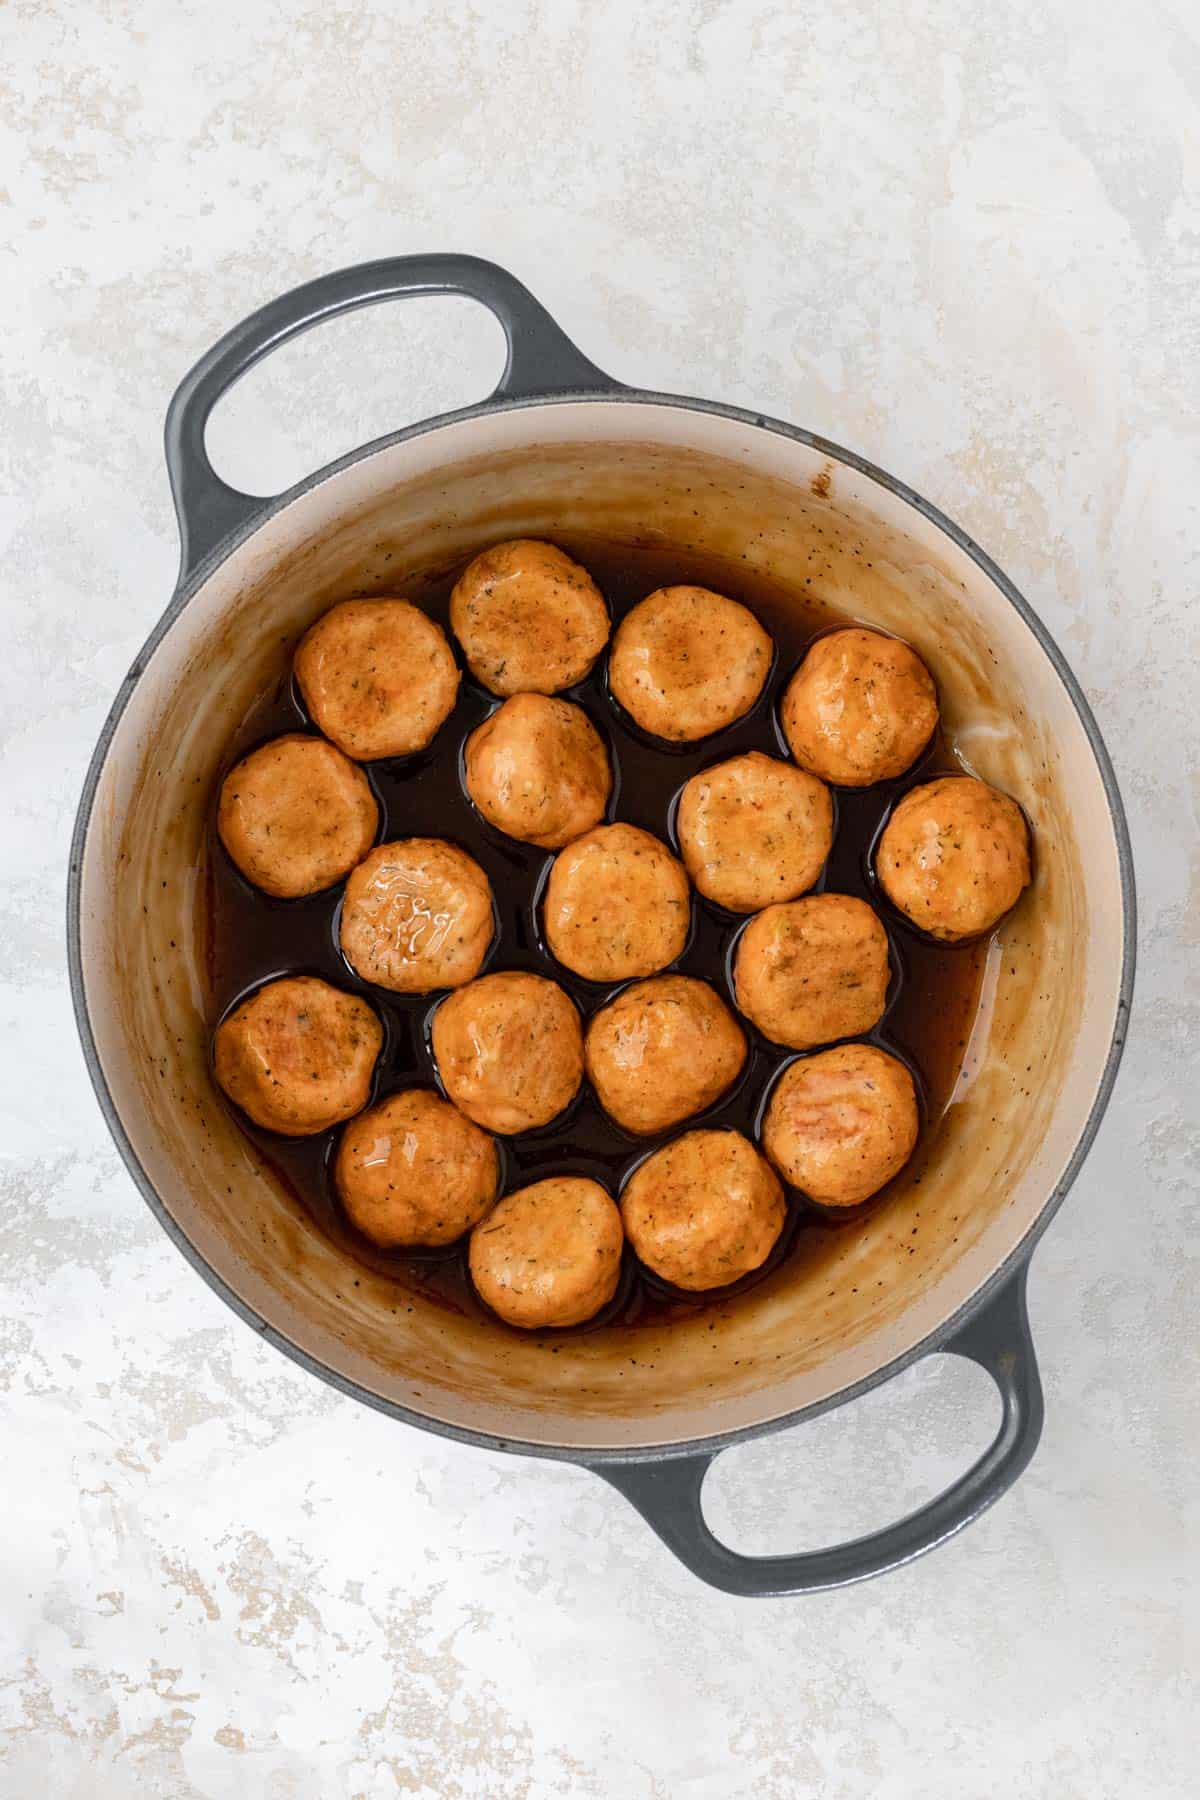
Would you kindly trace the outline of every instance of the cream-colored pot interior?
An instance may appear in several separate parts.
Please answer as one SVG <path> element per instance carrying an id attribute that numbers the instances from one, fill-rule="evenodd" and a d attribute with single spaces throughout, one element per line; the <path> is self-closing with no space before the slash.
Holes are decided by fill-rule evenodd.
<path id="1" fill-rule="evenodd" d="M 837 1395 L 911 1350 L 959 1309 L 1034 1227 L 1083 1133 L 1112 1041 L 1122 963 L 1122 905 L 1116 841 L 1099 768 L 1069 695 L 1034 635 L 988 576 L 935 525 L 874 480 L 770 430 L 669 404 L 602 400 L 521 407 L 449 423 L 372 452 L 288 503 L 215 569 L 154 648 L 107 751 L 86 841 L 81 892 L 82 974 L 101 1070 L 130 1146 L 173 1221 L 223 1283 L 282 1339 L 366 1394 L 459 1428 L 552 1447 L 642 1446 L 692 1440 L 762 1423 Z M 1001 931 L 1003 963 L 989 1019 L 981 1015 L 958 1099 L 889 1203 L 821 1255 L 778 1273 L 711 1321 L 580 1335 L 551 1355 L 533 1338 L 461 1318 L 345 1261 L 268 1171 L 215 1096 L 209 1070 L 203 910 L 206 814 L 227 740 L 308 624 L 337 597 L 396 588 L 409 572 L 443 565 L 504 536 L 558 534 L 687 543 L 757 565 L 781 582 L 909 639 L 936 671 L 950 735 L 974 771 L 1018 797 L 1037 835 L 1036 883 Z"/>

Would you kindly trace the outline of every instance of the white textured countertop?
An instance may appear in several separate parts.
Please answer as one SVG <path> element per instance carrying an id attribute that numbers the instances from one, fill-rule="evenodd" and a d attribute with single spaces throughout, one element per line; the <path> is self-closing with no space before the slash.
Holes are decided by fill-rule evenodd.
<path id="1" fill-rule="evenodd" d="M 1198 1639 L 1197 1100 L 1200 705 L 1200 26 L 1190 1 L 1005 0 L 974 8 L 945 0 L 596 0 L 345 0 L 324 5 L 15 0 L 0 13 L 3 305 L 0 1056 L 0 1388 L 0 1793 L 4 1800 L 335 1800 L 341 1796 L 946 1800 L 1155 1800 L 1195 1794 Z M 171 591 L 177 552 L 158 439 L 171 387 L 213 338 L 257 303 L 308 276 L 364 257 L 435 248 L 491 255 L 524 277 L 598 363 L 628 380 L 764 408 L 857 448 L 939 502 L 1013 574 L 1071 657 L 1107 734 L 1132 817 L 1143 920 L 1139 1000 L 1119 1090 L 1085 1172 L 1036 1256 L 1029 1292 L 1048 1399 L 1043 1447 L 1016 1490 L 962 1538 L 901 1574 L 850 1592 L 764 1605 L 710 1594 L 676 1564 L 620 1498 L 583 1472 L 464 1450 L 395 1425 L 340 1397 L 263 1346 L 190 1271 L 149 1216 L 107 1137 L 80 1062 L 65 984 L 61 898 L 79 781 L 113 691 Z M 225 473 L 268 490 L 371 435 L 485 392 L 500 367 L 497 328 L 465 303 L 434 302 L 361 314 L 291 348 L 240 390 L 213 428 Z M 745 1548 L 792 1549 L 880 1522 L 948 1480 L 991 1433 L 995 1404 L 983 1375 L 952 1361 L 924 1366 L 857 1407 L 727 1457 L 713 1483 L 712 1520 Z"/>

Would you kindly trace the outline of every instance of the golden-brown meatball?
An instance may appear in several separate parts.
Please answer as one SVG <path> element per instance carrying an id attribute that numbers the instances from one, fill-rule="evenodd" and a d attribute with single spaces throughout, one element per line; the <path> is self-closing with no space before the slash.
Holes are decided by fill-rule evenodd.
<path id="1" fill-rule="evenodd" d="M 609 637 L 609 615 L 602 595 L 587 571 L 552 544 L 521 538 L 500 544 L 474 558 L 457 582 L 451 595 L 450 622 L 474 676 L 493 693 L 503 696 L 524 692 L 556 693 L 585 678 Z"/>
<path id="2" fill-rule="evenodd" d="M 351 1122 L 341 1137 L 335 1162 L 335 1184 L 346 1214 L 359 1231 L 382 1249 L 446 1245 L 461 1237 L 483 1217 L 494 1200 L 499 1180 L 499 1163 L 494 1141 L 449 1103 L 428 1090 L 410 1089 L 392 1095 Z"/>
<path id="3" fill-rule="evenodd" d="M 1029 832 L 1021 809 L 1005 795 L 974 777 L 947 777 L 913 789 L 897 805 L 882 834 L 876 854 L 876 872 L 883 889 L 898 909 L 923 931 L 943 941 L 961 941 L 986 932 L 1014 905 L 1031 878 Z"/>
<path id="4" fill-rule="evenodd" d="M 477 862 L 456 846 L 439 839 L 410 838 L 380 845 L 355 869 L 347 882 L 340 921 L 340 948 L 361 978 L 397 992 L 426 993 L 442 987 L 459 987 L 476 977 L 491 943 L 494 927 L 493 899 L 489 881 Z"/>
<path id="5" fill-rule="evenodd" d="M 729 598 L 700 587 L 681 585 L 658 590 L 636 605 L 617 627 L 609 662 L 610 691 L 639 726 L 655 736 L 677 742 L 692 742 L 722 729 L 743 716 L 756 703 L 769 674 L 773 653 L 772 639 L 748 609 Z"/>
<path id="6" fill-rule="evenodd" d="M 482 977 L 449 996 L 435 1011 L 432 1030 L 432 1045 L 439 1075 L 450 1098 L 471 1119 L 490 1130 L 509 1135 L 543 1126 L 563 1111 L 578 1091 L 583 1075 L 583 1037 L 578 1011 L 570 998 L 555 982 L 534 974 L 509 971 Z"/>
<path id="7" fill-rule="evenodd" d="M 679 956 L 686 942 L 690 920 L 690 891 L 685 870 L 658 838 L 632 825 L 620 823 L 592 830 L 561 851 L 553 864 L 546 890 L 543 915 L 546 938 L 554 955 L 569 969 L 594 981 L 614 981 L 653 974 Z"/>
<path id="8" fill-rule="evenodd" d="M 289 1136 L 313 1135 L 354 1114 L 367 1103 L 374 1066 L 383 1042 L 382 1027 L 368 1003 L 315 977 L 287 977 L 266 984 L 238 1006 L 216 1029 L 214 1049 L 215 1076 L 227 1096 L 259 1126 Z"/>
<path id="9" fill-rule="evenodd" d="M 833 803 L 828 788 L 813 775 L 758 752 L 750 752 L 722 763 L 691 778 L 682 789 L 676 824 L 683 858 L 694 885 L 706 897 L 734 912 L 751 912 L 801 895 L 816 882 L 833 843 Z"/>
<path id="10" fill-rule="evenodd" d="M 782 1188 L 773 1170 L 744 1136 L 732 1131 L 693 1130 L 653 1154 L 637 1168 L 624 1189 L 620 1204 L 626 1232 L 639 1259 L 662 1279 L 679 1288 L 701 1291 L 728 1285 L 761 1266 L 776 1243 L 786 1218 Z"/>
<path id="11" fill-rule="evenodd" d="M 465 784 L 473 803 L 491 824 L 511 837 L 555 850 L 594 827 L 603 817 L 612 784 L 608 756 L 603 742 L 583 710 L 567 701 L 524 692 L 510 698 L 468 738 L 465 749 Z"/>
<path id="12" fill-rule="evenodd" d="M 426 747 L 455 705 L 460 677 L 453 653 L 441 628 L 414 605 L 400 598 L 345 601 L 333 607 L 307 631 L 296 651 L 294 670 L 305 704 L 320 730 L 349 756 L 361 761 L 409 755 Z"/>
<path id="13" fill-rule="evenodd" d="M 216 823 L 223 846 L 244 876 L 261 890 L 276 897 L 293 898 L 318 892 L 342 879 L 370 850 L 378 825 L 378 808 L 365 774 L 333 745 L 320 738 L 289 733 L 261 746 L 239 762 L 223 780 Z"/>
<path id="14" fill-rule="evenodd" d="M 623 1236 L 620 1212 L 597 1181 L 575 1177 L 553 1177 L 507 1194 L 472 1232 L 469 1254 L 470 1273 L 480 1297 L 502 1318 L 514 1326 L 529 1329 L 572 1326 L 592 1318 L 613 1296 L 619 1281 Z"/>
<path id="15" fill-rule="evenodd" d="M 930 739 L 939 717 L 936 690 L 926 665 L 906 643 L 876 632 L 856 627 L 826 634 L 813 644 L 785 692 L 780 716 L 791 752 L 801 767 L 833 784 L 856 788 L 899 776 L 910 767 Z"/>
<path id="16" fill-rule="evenodd" d="M 853 1206 L 869 1198 L 894 1177 L 909 1159 L 918 1137 L 919 1119 L 914 1084 L 908 1069 L 894 1057 L 869 1044 L 846 1044 L 805 1058 L 787 1067 L 772 1093 L 763 1127 L 764 1150 L 786 1180 L 818 1203 L 828 1206 Z"/>
<path id="17" fill-rule="evenodd" d="M 731 1085 L 745 1064 L 745 1036 L 728 1008 L 707 983 L 689 977 L 666 975 L 635 983 L 594 1016 L 589 1025 L 585 1045 L 587 1072 L 603 1108 L 626 1130 L 644 1135 L 664 1130 L 712 1105 Z"/>
<path id="18" fill-rule="evenodd" d="M 740 936 L 735 961 L 735 992 L 738 1008 L 771 1040 L 798 1050 L 869 1032 L 884 1014 L 889 977 L 888 936 L 872 908 L 859 898 L 827 893 L 769 907 L 754 917 Z"/>

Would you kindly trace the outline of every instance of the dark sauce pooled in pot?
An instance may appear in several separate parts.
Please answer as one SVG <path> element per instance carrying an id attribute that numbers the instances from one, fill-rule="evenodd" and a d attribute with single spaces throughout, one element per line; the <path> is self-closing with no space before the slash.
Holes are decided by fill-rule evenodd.
<path id="1" fill-rule="evenodd" d="M 774 639 L 777 654 L 764 694 L 749 716 L 696 746 L 672 747 L 643 738 L 606 692 L 604 654 L 590 677 L 566 695 L 585 709 L 609 745 L 616 779 L 608 813 L 672 842 L 674 805 L 682 785 L 700 769 L 749 749 L 787 757 L 776 719 L 780 695 L 814 635 L 850 621 L 796 596 L 738 563 L 680 550 L 555 537 L 594 575 L 616 620 L 657 587 L 690 582 L 727 594 L 752 608 Z M 907 788 L 959 767 L 940 735 L 903 778 L 861 791 L 835 790 L 837 826 L 833 850 L 818 888 L 867 898 L 880 912 L 891 942 L 893 980 L 888 1011 L 870 1039 L 904 1058 L 915 1073 L 927 1132 L 949 1104 L 979 1002 L 987 941 L 950 947 L 922 938 L 881 901 L 869 874 L 869 852 L 884 815 Z M 273 900 L 246 883 L 223 850 L 214 827 L 210 831 L 208 952 L 212 1025 L 263 982 L 288 974 L 313 974 L 367 998 L 384 1023 L 385 1041 L 374 1078 L 373 1100 L 410 1085 L 436 1086 L 428 1025 L 439 995 L 409 997 L 370 986 L 351 971 L 336 941 L 341 887 L 302 900 Z M 382 812 L 379 841 L 415 835 L 446 838 L 467 848 L 488 874 L 497 904 L 498 930 L 484 970 L 528 969 L 551 976 L 576 1000 L 586 1020 L 625 983 L 605 987 L 580 979 L 557 963 L 541 942 L 537 902 L 551 854 L 504 837 L 481 820 L 462 787 L 461 750 L 467 735 L 500 703 L 465 674 L 456 707 L 427 750 L 409 759 L 365 765 Z M 628 1171 L 656 1146 L 694 1127 L 732 1127 L 757 1143 L 759 1121 L 772 1081 L 795 1053 L 767 1043 L 739 1013 L 750 1053 L 734 1089 L 705 1113 L 651 1139 L 632 1138 L 607 1117 L 586 1085 L 565 1115 L 544 1129 L 499 1141 L 505 1190 L 553 1174 L 591 1175 L 617 1196 Z M 466 1273 L 466 1240 L 443 1251 L 381 1252 L 355 1232 L 341 1213 L 331 1175 L 337 1129 L 312 1138 L 288 1139 L 260 1130 L 238 1113 L 238 1122 L 266 1161 L 349 1256 L 442 1304 L 490 1319 Z M 696 1295 L 669 1289 L 642 1268 L 628 1249 L 614 1302 L 576 1332 L 616 1325 L 640 1326 L 722 1305 L 788 1260 L 824 1247 L 832 1233 L 855 1229 L 864 1213 L 888 1202 L 888 1189 L 863 1205 L 832 1215 L 789 1192 L 787 1225 L 766 1264 L 734 1287 Z M 723 912 L 693 893 L 693 932 L 673 970 L 709 980 L 732 1006 L 729 953 L 745 918 Z M 228 749 L 224 769 L 255 746 L 284 732 L 313 729 L 293 686 L 289 658 L 283 650 L 278 683 L 259 702 Z M 448 628 L 449 594 L 462 565 L 407 582 L 398 590 Z"/>

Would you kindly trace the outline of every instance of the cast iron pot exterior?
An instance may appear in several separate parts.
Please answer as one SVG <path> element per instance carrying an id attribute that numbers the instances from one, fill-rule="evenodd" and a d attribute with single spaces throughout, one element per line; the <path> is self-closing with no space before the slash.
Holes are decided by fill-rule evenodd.
<path id="1" fill-rule="evenodd" d="M 111 1133 L 146 1202 L 189 1261 L 247 1323 L 301 1365 L 351 1395 L 417 1426 L 485 1448 L 566 1460 L 591 1468 L 624 1493 L 673 1552 L 701 1579 L 728 1592 L 750 1596 L 791 1594 L 848 1584 L 901 1565 L 955 1534 L 1000 1497 L 1024 1469 L 1036 1449 L 1043 1418 L 1042 1394 L 1026 1311 L 1025 1286 L 1031 1252 L 1078 1174 L 1107 1105 L 1122 1053 L 1133 986 L 1136 930 L 1133 870 L 1127 828 L 1112 766 L 1089 707 L 1063 656 L 1027 602 L 968 536 L 912 490 L 858 456 L 792 425 L 715 403 L 626 388 L 588 362 L 523 286 L 498 266 L 468 256 L 436 255 L 381 260 L 322 277 L 266 305 L 226 335 L 183 380 L 167 413 L 166 454 L 181 536 L 181 568 L 174 598 L 126 677 L 104 726 L 85 781 L 73 837 L 68 892 L 68 944 L 73 1004 L 90 1075 Z M 509 409 L 592 399 L 648 404 L 716 415 L 801 443 L 878 484 L 931 524 L 979 566 L 1033 634 L 1069 694 L 1103 784 L 1120 869 L 1122 961 L 1112 1035 L 1088 1115 L 1069 1162 L 1022 1241 L 960 1310 L 908 1352 L 822 1402 L 760 1424 L 683 1443 L 597 1450 L 525 1442 L 457 1426 L 392 1403 L 333 1370 L 279 1333 L 217 1273 L 168 1212 L 126 1132 L 103 1067 L 89 1011 L 81 931 L 82 870 L 94 802 L 114 733 L 152 652 L 213 570 L 274 515 L 357 459 L 449 424 Z M 420 423 L 335 462 L 277 498 L 262 501 L 237 493 L 218 478 L 208 461 L 203 434 L 212 408 L 229 386 L 272 349 L 326 318 L 392 297 L 437 294 L 468 296 L 489 308 L 503 326 L 508 348 L 506 367 L 494 395 L 480 405 Z M 1000 1429 L 984 1455 L 941 1495 L 897 1524 L 842 1545 L 794 1556 L 750 1557 L 733 1552 L 712 1535 L 703 1517 L 700 1489 L 715 1457 L 726 1445 L 797 1423 L 887 1381 L 904 1366 L 935 1351 L 968 1357 L 993 1377 L 1003 1402 Z"/>

